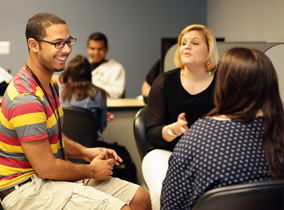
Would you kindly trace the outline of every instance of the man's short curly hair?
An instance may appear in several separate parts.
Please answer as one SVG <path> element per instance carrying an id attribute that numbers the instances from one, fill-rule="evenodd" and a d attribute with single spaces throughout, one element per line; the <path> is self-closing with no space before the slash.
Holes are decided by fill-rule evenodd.
<path id="1" fill-rule="evenodd" d="M 55 15 L 50 13 L 42 12 L 44 13 L 39 13 L 30 18 L 27 23 L 26 28 L 26 33 L 25 31 L 26 37 L 27 42 L 29 40 L 27 39 L 33 38 L 37 40 L 38 39 L 43 39 L 46 35 L 46 28 L 52 25 L 61 24 L 66 24 L 66 22 L 62 19 Z"/>

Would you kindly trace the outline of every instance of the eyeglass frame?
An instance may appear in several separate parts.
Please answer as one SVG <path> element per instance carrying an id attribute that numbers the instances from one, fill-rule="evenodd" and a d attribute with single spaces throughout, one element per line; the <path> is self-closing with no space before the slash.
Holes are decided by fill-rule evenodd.
<path id="1" fill-rule="evenodd" d="M 56 49 L 60 49 L 64 48 L 64 47 L 66 43 L 69 47 L 74 45 L 76 43 L 77 39 L 78 38 L 72 37 L 68 37 L 70 38 L 66 41 L 65 41 L 52 42 L 40 39 L 35 39 L 36 41 L 40 41 L 48 43 L 54 45 Z M 63 44 L 61 48 L 56 48 L 56 44 L 60 43 L 60 42 L 64 43 Z M 71 39 L 75 40 L 74 41 L 74 43 L 73 44 L 69 46 L 68 43 L 70 40 Z"/>

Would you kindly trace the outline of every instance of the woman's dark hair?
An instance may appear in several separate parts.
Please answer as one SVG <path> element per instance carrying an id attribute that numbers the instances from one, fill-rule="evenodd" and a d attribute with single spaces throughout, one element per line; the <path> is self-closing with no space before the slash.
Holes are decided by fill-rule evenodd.
<path id="1" fill-rule="evenodd" d="M 222 56 L 219 63 L 217 71 L 216 78 L 214 101 L 216 107 L 208 114 L 209 116 L 220 115 L 225 115 L 234 120 L 241 122 L 248 123 L 255 119 L 257 112 L 261 109 L 263 113 L 265 122 L 264 125 L 263 142 L 269 169 L 272 178 L 277 179 L 283 178 L 284 171 L 283 167 L 284 141 L 284 117 L 283 104 L 280 96 L 277 75 L 274 66 L 268 57 L 262 52 L 256 49 L 238 48 L 234 48 L 225 52 Z"/>
<path id="2" fill-rule="evenodd" d="M 61 97 L 63 101 L 68 101 L 69 103 L 73 95 L 75 97 L 76 101 L 82 100 L 87 97 L 89 96 L 90 98 L 94 100 L 98 92 L 99 91 L 100 91 L 103 98 L 105 98 L 107 94 L 106 91 L 92 84 L 92 78 L 91 74 L 92 70 L 91 66 L 87 58 L 83 56 L 79 55 L 76 55 L 69 61 L 67 65 L 65 70 L 60 74 L 59 81 L 60 81 L 65 84 L 62 91 L 62 96 Z M 92 87 L 96 87 L 97 91 L 94 91 L 96 90 Z"/>

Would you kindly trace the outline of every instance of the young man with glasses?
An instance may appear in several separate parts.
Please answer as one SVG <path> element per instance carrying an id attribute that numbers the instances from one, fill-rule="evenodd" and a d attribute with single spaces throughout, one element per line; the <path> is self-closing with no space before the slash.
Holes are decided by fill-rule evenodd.
<path id="1" fill-rule="evenodd" d="M 1 105 L 0 122 L 0 191 L 1 203 L 4 209 L 113 209 L 151 209 L 149 193 L 143 187 L 115 178 L 111 178 L 113 166 L 123 162 L 114 150 L 102 148 L 86 148 L 69 139 L 61 133 L 62 129 L 63 113 L 58 96 L 58 86 L 53 77 L 53 73 L 62 71 L 76 41 L 70 34 L 65 21 L 51 13 L 38 13 L 27 22 L 26 35 L 29 53 L 26 65 L 20 70 L 8 87 Z M 68 161 L 67 156 L 82 158 L 91 164 L 75 164 Z"/>

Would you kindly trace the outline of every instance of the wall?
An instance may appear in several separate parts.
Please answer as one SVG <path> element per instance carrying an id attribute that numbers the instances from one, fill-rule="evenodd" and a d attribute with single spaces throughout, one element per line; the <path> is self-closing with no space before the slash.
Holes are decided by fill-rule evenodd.
<path id="1" fill-rule="evenodd" d="M 216 37 L 225 37 L 226 41 L 231 42 L 239 42 L 250 41 L 254 42 L 258 41 L 273 42 L 284 42 L 284 0 L 229 0 L 207 0 L 207 26 L 212 30 Z"/>
<path id="2" fill-rule="evenodd" d="M 88 36 L 95 31 L 100 31 L 105 33 L 109 39 L 109 52 L 106 58 L 112 58 L 117 60 L 122 63 L 126 71 L 126 97 L 135 97 L 140 95 L 141 86 L 149 70 L 160 57 L 160 41 L 162 37 L 177 37 L 183 28 L 188 25 L 195 23 L 206 24 L 206 0 L 178 0 L 174 1 L 166 0 L 157 0 L 153 1 L 149 0 L 142 1 L 122 0 L 50 0 L 46 1 L 40 0 L 0 0 L 0 41 L 11 41 L 11 51 L 10 55 L 0 55 L 0 66 L 7 70 L 10 69 L 14 76 L 25 63 L 28 55 L 25 37 L 25 27 L 28 19 L 37 13 L 45 11 L 53 13 L 64 19 L 69 27 L 71 35 L 78 38 L 77 44 L 73 47 L 73 51 L 71 55 L 82 54 L 87 56 L 86 49 L 86 44 Z"/>
<path id="3" fill-rule="evenodd" d="M 79 39 L 71 55 L 81 54 L 86 55 L 86 43 L 88 35 L 95 31 L 103 31 L 109 37 L 110 49 L 107 57 L 116 59 L 125 66 L 127 79 L 126 84 L 126 97 L 134 97 L 140 94 L 140 88 L 148 71 L 160 56 L 160 37 L 177 37 L 184 27 L 193 23 L 205 24 L 212 29 L 216 37 L 225 37 L 228 42 L 244 41 L 284 42 L 284 0 L 278 0 L 207 0 L 179 0 L 175 1 L 165 0 L 146 1 L 118 0 L 63 0 L 59 1 L 51 0 L 47 1 L 41 0 L 0 0 L 0 41 L 11 41 L 11 55 L 0 56 L 0 67 L 11 70 L 13 75 L 25 64 L 28 53 L 24 33 L 27 20 L 36 13 L 44 11 L 51 12 L 61 17 L 67 21 L 71 34 Z"/>

